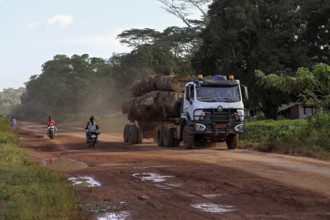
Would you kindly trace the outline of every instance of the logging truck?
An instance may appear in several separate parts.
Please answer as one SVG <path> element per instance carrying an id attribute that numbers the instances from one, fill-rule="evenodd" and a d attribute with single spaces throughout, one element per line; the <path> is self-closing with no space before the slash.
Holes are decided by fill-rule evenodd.
<path id="1" fill-rule="evenodd" d="M 228 80 L 226 76 L 218 75 L 206 77 L 199 75 L 190 80 L 176 76 L 171 76 L 153 75 L 141 80 L 134 82 L 131 88 L 132 96 L 123 102 L 122 107 L 122 112 L 126 114 L 130 123 L 125 125 L 123 133 L 124 142 L 131 144 L 141 144 L 144 138 L 153 138 L 159 147 L 170 147 L 179 146 L 181 142 L 185 148 L 213 147 L 220 142 L 226 142 L 228 149 L 235 149 L 238 144 L 239 134 L 244 133 L 244 115 L 245 111 L 243 101 L 248 98 L 248 92 L 246 87 L 240 84 L 240 81 L 235 79 L 230 75 Z"/>

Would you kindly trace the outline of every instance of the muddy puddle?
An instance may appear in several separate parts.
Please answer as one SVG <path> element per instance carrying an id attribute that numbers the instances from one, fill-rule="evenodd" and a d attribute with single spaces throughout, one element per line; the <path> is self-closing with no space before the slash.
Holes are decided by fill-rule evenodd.
<path id="1" fill-rule="evenodd" d="M 89 165 L 85 163 L 70 159 L 64 158 L 51 158 L 42 161 L 42 165 L 46 166 L 52 169 L 59 171 L 68 171 L 84 169 L 89 167 Z"/>
<path id="2" fill-rule="evenodd" d="M 104 200 L 102 201 L 86 201 L 80 204 L 80 207 L 88 212 L 97 213 L 97 220 L 121 220 L 132 219 L 129 217 L 131 217 L 129 212 L 124 210 L 127 208 L 127 202 L 121 201 Z"/>
<path id="3" fill-rule="evenodd" d="M 88 176 L 81 176 L 79 177 L 71 177 L 67 179 L 75 186 L 92 187 L 98 187 L 102 185 L 92 177 Z"/>
<path id="4" fill-rule="evenodd" d="M 159 174 L 155 173 L 137 173 L 132 175 L 134 176 L 132 177 L 138 178 L 142 181 L 144 182 L 145 181 L 149 181 L 157 183 L 164 182 L 165 182 L 167 178 L 175 177 L 173 176 L 163 176 Z"/>
<path id="5" fill-rule="evenodd" d="M 99 217 L 98 216 L 98 220 L 124 220 L 129 219 L 130 215 L 128 212 L 127 212 L 121 211 L 123 212 L 113 213 L 108 213 L 103 215 Z"/>
<path id="6" fill-rule="evenodd" d="M 225 205 L 220 205 L 212 203 L 200 203 L 196 204 L 192 204 L 191 206 L 195 208 L 205 212 L 216 213 L 222 213 L 234 211 L 233 206 Z"/>

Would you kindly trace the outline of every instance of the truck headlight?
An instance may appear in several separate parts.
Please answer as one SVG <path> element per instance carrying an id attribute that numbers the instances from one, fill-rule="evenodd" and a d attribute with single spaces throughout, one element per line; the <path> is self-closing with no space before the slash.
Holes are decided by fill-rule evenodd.
<path id="1" fill-rule="evenodd" d="M 244 131 L 244 124 L 240 124 L 236 126 L 235 126 L 234 130 L 239 133 L 243 133 Z"/>
<path id="2" fill-rule="evenodd" d="M 206 126 L 202 124 L 196 123 L 195 126 L 195 130 L 198 131 L 202 131 L 206 129 Z"/>

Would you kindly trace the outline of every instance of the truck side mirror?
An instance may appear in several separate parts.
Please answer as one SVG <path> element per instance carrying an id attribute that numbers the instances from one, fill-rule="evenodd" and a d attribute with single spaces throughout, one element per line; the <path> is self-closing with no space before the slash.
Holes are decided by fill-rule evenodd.
<path id="1" fill-rule="evenodd" d="M 248 92 L 248 88 L 246 86 L 242 85 L 241 84 L 242 95 L 244 100 L 248 100 L 249 98 Z"/>

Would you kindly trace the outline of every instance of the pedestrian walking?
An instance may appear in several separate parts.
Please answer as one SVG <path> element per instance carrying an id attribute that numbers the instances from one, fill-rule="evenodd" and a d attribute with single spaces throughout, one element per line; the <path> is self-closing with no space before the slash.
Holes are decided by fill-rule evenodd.
<path id="1" fill-rule="evenodd" d="M 16 130 L 17 122 L 15 117 L 12 117 L 11 120 L 11 125 L 14 131 Z"/>

